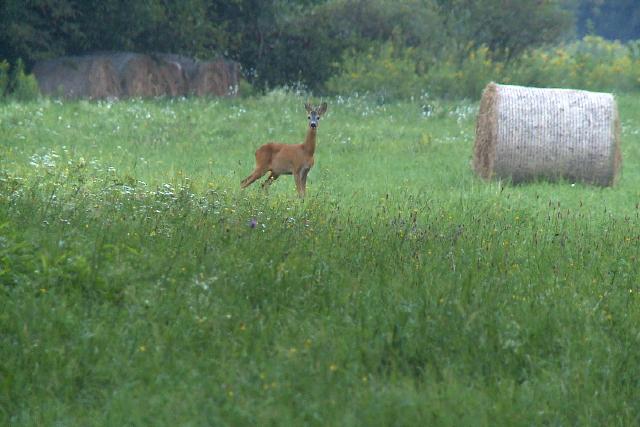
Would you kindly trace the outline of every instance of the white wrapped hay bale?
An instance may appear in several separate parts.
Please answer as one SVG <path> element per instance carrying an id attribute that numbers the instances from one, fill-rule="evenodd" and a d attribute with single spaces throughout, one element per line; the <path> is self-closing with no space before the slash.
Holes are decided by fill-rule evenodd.
<path id="1" fill-rule="evenodd" d="M 620 122 L 615 100 L 611 94 L 565 89 L 543 89 L 490 83 L 484 90 L 477 119 L 473 166 L 478 175 L 486 179 L 496 178 L 509 179 L 515 183 L 544 179 L 549 180 L 565 179 L 571 181 L 607 186 L 614 184 L 621 164 L 620 141 Z"/>

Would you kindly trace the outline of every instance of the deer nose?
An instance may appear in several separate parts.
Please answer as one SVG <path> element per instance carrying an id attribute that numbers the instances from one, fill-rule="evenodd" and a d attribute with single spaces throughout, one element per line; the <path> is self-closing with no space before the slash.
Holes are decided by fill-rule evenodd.
<path id="1" fill-rule="evenodd" d="M 312 128 L 316 128 L 317 127 L 317 123 L 315 122 L 311 122 L 310 125 Z"/>

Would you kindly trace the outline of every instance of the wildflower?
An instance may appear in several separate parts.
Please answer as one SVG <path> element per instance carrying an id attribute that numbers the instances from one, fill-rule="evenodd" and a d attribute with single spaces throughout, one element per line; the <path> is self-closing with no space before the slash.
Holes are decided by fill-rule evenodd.
<path id="1" fill-rule="evenodd" d="M 252 218 L 249 222 L 248 224 L 251 229 L 255 228 L 257 224 L 257 220 L 254 218 Z"/>
<path id="2" fill-rule="evenodd" d="M 329 370 L 332 372 L 338 371 L 337 370 L 338 368 L 336 364 L 332 364 L 329 366 Z"/>

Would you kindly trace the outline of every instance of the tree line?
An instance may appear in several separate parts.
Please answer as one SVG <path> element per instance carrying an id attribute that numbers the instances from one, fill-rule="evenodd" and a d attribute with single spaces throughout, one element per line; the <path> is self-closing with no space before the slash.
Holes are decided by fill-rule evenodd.
<path id="1" fill-rule="evenodd" d="M 113 0 L 5 0 L 0 7 L 0 58 L 13 63 L 19 59 L 24 60 L 28 68 L 39 59 L 101 51 L 171 52 L 206 59 L 222 54 L 241 63 L 246 77 L 255 87 L 262 88 L 300 82 L 313 90 L 322 90 L 328 79 L 338 71 L 346 54 L 363 51 L 386 42 L 412 51 L 419 67 L 429 67 L 441 57 L 459 53 L 461 57 L 480 46 L 486 46 L 496 59 L 509 60 L 529 48 L 556 42 L 589 31 L 612 31 L 616 28 L 627 28 L 622 34 L 626 38 L 639 37 L 640 7 L 634 0 L 619 0 L 614 6 L 603 0 L 302 0 L 155 0 L 135 1 Z M 620 26 L 612 21 L 635 17 L 632 25 Z"/>

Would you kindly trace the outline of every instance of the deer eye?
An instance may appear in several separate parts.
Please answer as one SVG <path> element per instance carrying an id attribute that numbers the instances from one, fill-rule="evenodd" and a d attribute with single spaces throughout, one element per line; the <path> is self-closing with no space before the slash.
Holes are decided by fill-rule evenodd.
<path id="1" fill-rule="evenodd" d="M 308 116 L 308 119 L 311 119 L 311 116 Z"/>

